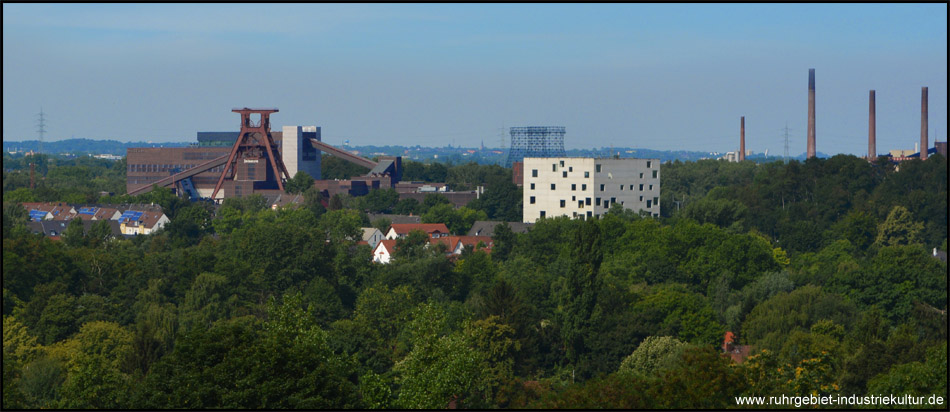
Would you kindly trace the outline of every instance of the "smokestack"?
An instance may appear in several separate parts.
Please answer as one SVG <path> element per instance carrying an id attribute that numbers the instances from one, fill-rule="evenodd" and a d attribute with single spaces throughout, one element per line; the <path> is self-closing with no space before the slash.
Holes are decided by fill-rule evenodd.
<path id="1" fill-rule="evenodd" d="M 745 146 L 745 127 L 744 116 L 742 116 L 740 122 L 740 146 L 739 161 L 745 161 L 745 155 L 746 151 Z"/>
<path id="2" fill-rule="evenodd" d="M 928 140 L 928 87 L 922 87 L 921 102 L 921 123 L 920 146 L 920 160 L 927 160 L 927 151 L 929 147 Z"/>
<path id="3" fill-rule="evenodd" d="M 808 94 L 808 114 L 807 137 L 807 149 L 806 158 L 812 158 L 816 156 L 815 127 L 815 69 L 809 69 Z"/>
<path id="4" fill-rule="evenodd" d="M 876 147 L 876 113 L 875 90 L 870 90 L 869 95 L 869 124 L 868 147 L 868 159 L 872 161 L 877 158 Z"/>

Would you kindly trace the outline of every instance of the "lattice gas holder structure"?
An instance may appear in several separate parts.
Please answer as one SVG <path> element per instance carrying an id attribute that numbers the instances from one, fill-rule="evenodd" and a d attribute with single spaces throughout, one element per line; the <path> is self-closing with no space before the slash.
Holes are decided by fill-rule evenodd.
<path id="1" fill-rule="evenodd" d="M 565 157 L 564 141 L 565 127 L 559 126 L 531 126 L 527 127 L 510 127 L 511 145 L 506 162 L 506 167 L 511 167 L 514 162 L 522 162 L 524 157 Z"/>
<path id="2" fill-rule="evenodd" d="M 226 179 L 233 180 L 233 185 L 227 190 L 235 190 L 228 197 L 239 196 L 251 192 L 256 188 L 263 188 L 275 184 L 279 190 L 284 191 L 283 179 L 291 179 L 281 158 L 278 146 L 270 132 L 269 114 L 280 111 L 276 108 L 246 108 L 232 108 L 232 112 L 241 114 L 241 131 L 231 150 L 211 197 L 214 200 Z M 260 119 L 254 119 L 251 115 L 259 115 Z"/>

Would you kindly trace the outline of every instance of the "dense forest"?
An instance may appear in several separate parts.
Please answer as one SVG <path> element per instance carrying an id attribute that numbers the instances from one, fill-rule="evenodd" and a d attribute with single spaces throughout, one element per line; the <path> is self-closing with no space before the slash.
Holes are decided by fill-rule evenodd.
<path id="1" fill-rule="evenodd" d="M 495 166 L 405 163 L 404 179 L 449 183 L 460 190 L 486 186 L 485 195 L 465 208 L 454 209 L 436 194 L 416 203 L 399 201 L 394 191 L 380 190 L 359 198 L 335 197 L 326 208 L 304 178 L 292 185 L 306 195 L 301 208 L 270 210 L 260 196 L 226 200 L 221 206 L 184 202 L 163 189 L 133 198 L 124 195 L 124 162 L 49 159 L 38 171 L 37 187 L 29 190 L 28 166 L 4 156 L 3 271 L 3 408 L 631 408 L 732 408 L 737 396 L 833 394 L 947 396 L 947 265 L 931 252 L 947 249 L 947 162 L 941 155 L 894 164 L 843 155 L 784 163 L 675 162 L 662 164 L 662 217 L 645 217 L 617 207 L 595 220 L 542 219 L 525 235 L 497 226 L 491 253 L 467 251 L 452 261 L 419 234 L 400 240 L 390 265 L 372 264 L 369 246 L 356 244 L 362 226 L 372 225 L 365 212 L 412 211 L 427 221 L 452 221 L 451 231 L 462 234 L 473 219 L 520 220 L 521 195 L 508 170 Z M 156 234 L 126 240 L 68 231 L 56 242 L 25 229 L 26 214 L 18 202 L 55 200 L 72 202 L 147 201 L 161 204 L 173 221 Z M 752 350 L 743 363 L 734 363 L 720 348 L 727 331 Z M 343 177 L 362 172 L 324 158 L 324 177 Z"/>

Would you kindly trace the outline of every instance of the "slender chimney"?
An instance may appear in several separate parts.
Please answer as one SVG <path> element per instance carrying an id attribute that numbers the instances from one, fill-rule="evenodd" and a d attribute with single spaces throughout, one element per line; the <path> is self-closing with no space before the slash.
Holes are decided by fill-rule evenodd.
<path id="1" fill-rule="evenodd" d="M 738 156 L 739 161 L 745 161 L 745 155 L 746 151 L 745 146 L 745 127 L 744 116 L 742 116 L 740 122 L 740 147 L 739 158 Z"/>
<path id="2" fill-rule="evenodd" d="M 868 147 L 868 160 L 872 161 L 877 158 L 876 145 L 876 113 L 875 90 L 870 90 L 869 95 L 869 124 Z"/>
<path id="3" fill-rule="evenodd" d="M 815 127 L 815 69 L 809 69 L 808 94 L 808 114 L 807 137 L 807 147 L 806 158 L 812 158 L 816 156 Z"/>
<path id="4" fill-rule="evenodd" d="M 920 160 L 927 160 L 927 151 L 929 147 L 928 140 L 928 87 L 922 87 L 921 96 L 921 122 L 920 145 Z"/>

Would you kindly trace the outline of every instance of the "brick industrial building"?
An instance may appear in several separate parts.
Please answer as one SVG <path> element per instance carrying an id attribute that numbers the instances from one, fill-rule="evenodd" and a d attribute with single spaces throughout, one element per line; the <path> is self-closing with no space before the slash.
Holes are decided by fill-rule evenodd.
<path id="1" fill-rule="evenodd" d="M 281 131 L 270 132 L 270 115 L 277 112 L 277 108 L 253 109 L 244 107 L 231 110 L 241 115 L 241 132 L 198 132 L 197 145 L 184 148 L 127 148 L 127 192 L 134 195 L 147 192 L 153 185 L 172 188 L 181 196 L 192 198 L 211 198 L 217 201 L 227 197 L 239 197 L 255 193 L 276 197 L 283 193 L 284 182 L 303 170 L 316 180 L 315 186 L 329 196 L 343 192 L 356 196 L 368 193 L 371 188 L 392 188 L 399 182 L 401 175 L 401 157 L 382 157 L 378 162 L 360 157 L 322 142 L 320 128 L 315 126 L 283 126 Z M 344 181 L 321 181 L 321 151 L 371 169 L 367 175 Z"/>

